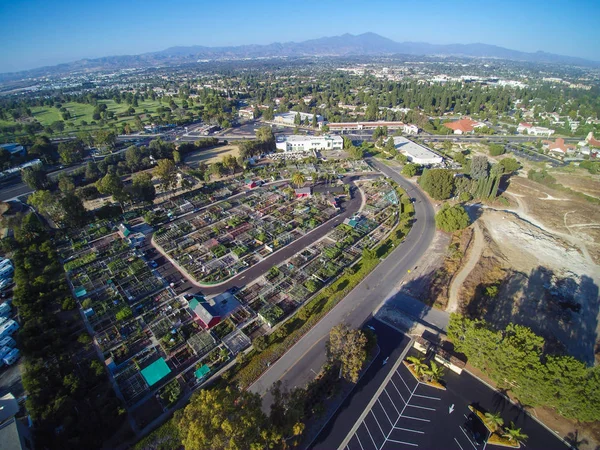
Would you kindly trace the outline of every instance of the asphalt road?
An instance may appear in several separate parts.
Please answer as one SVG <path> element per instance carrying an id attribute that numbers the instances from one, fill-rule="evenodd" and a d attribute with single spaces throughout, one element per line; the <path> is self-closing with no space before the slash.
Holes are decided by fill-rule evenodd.
<path id="1" fill-rule="evenodd" d="M 434 210 L 424 194 L 391 169 L 375 160 L 370 159 L 369 162 L 399 183 L 415 201 L 415 223 L 404 241 L 383 261 L 353 290 L 294 346 L 267 370 L 249 389 L 263 396 L 263 408 L 268 409 L 272 401 L 268 390 L 277 380 L 282 380 L 284 386 L 290 388 L 297 386 L 304 386 L 315 377 L 326 360 L 325 349 L 326 339 L 332 327 L 344 322 L 351 327 L 359 327 L 372 316 L 372 312 L 386 299 L 395 293 L 395 286 L 409 270 L 414 268 L 419 259 L 429 247 L 435 233 Z M 427 321 L 430 310 L 421 304 L 421 319 Z M 404 308 L 400 302 L 399 307 Z"/>
<path id="2" fill-rule="evenodd" d="M 0 187 L 0 201 L 5 201 L 17 198 L 18 197 L 29 194 L 34 191 L 21 181 L 17 181 L 17 182 Z M 83 165 L 87 164 L 87 160 L 80 165 L 77 165 L 65 168 L 54 172 L 48 173 L 48 178 L 52 179 L 56 179 L 60 174 L 68 174 L 74 171 Z"/>

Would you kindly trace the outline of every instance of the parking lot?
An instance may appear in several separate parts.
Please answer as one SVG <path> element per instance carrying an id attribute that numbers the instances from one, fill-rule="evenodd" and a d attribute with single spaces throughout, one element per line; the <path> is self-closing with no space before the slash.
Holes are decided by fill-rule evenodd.
<path id="1" fill-rule="evenodd" d="M 418 382 L 401 361 L 396 361 L 392 375 L 386 379 L 371 405 L 348 432 L 341 448 L 348 450 L 379 450 L 423 448 L 428 449 L 483 450 L 487 447 L 486 441 L 489 433 L 480 420 L 475 417 L 467 407 L 473 403 L 484 411 L 499 412 L 507 425 L 512 421 L 529 437 L 523 446 L 528 449 L 568 449 L 567 445 L 560 439 L 507 400 L 499 393 L 464 371 L 460 376 L 448 370 L 444 374 L 447 390 L 440 390 Z M 417 355 L 412 349 L 407 355 Z"/>

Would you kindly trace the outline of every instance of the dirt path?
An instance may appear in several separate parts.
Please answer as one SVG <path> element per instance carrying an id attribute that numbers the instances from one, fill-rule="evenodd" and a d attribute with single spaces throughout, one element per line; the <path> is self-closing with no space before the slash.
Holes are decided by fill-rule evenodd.
<path id="1" fill-rule="evenodd" d="M 456 312 L 458 308 L 458 293 L 464 282 L 467 277 L 475 267 L 481 256 L 484 246 L 484 242 L 483 235 L 477 223 L 474 223 L 474 239 L 473 246 L 470 252 L 469 259 L 465 265 L 452 281 L 449 291 L 449 298 L 448 305 L 446 309 L 447 313 Z"/>

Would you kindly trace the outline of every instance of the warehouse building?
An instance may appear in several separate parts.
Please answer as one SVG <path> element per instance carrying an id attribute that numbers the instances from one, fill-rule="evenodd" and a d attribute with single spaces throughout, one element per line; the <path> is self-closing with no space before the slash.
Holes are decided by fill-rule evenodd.
<path id="1" fill-rule="evenodd" d="M 421 165 L 429 166 L 443 163 L 443 158 L 437 154 L 423 146 L 416 143 L 404 137 L 394 137 L 394 143 L 396 150 L 406 156 L 409 162 Z"/>
<path id="2" fill-rule="evenodd" d="M 343 150 L 343 138 L 340 136 L 330 135 L 320 136 L 314 136 L 288 135 L 277 137 L 276 148 L 284 152 L 305 152 L 321 150 Z"/>

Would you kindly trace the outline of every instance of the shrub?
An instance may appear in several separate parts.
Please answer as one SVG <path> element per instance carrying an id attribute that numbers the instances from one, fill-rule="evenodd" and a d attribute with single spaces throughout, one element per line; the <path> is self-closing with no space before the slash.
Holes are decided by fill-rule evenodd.
<path id="1" fill-rule="evenodd" d="M 449 207 L 446 203 L 439 212 L 435 215 L 436 226 L 440 229 L 446 232 L 454 232 L 466 228 L 470 223 L 470 219 L 466 211 L 461 205 L 457 205 Z"/>

